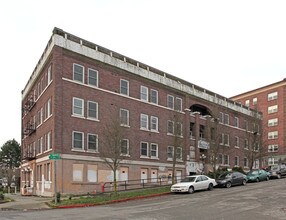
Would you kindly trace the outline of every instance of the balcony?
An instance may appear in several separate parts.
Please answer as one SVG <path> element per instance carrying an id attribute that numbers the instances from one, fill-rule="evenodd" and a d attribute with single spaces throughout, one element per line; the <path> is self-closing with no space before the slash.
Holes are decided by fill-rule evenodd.
<path id="1" fill-rule="evenodd" d="M 28 161 L 30 161 L 36 159 L 36 157 L 35 152 L 32 152 L 27 150 L 23 152 L 23 154 L 22 159 Z"/>
<path id="2" fill-rule="evenodd" d="M 25 127 L 24 128 L 24 132 L 23 130 L 24 135 L 27 135 L 28 136 L 32 134 L 36 131 L 36 128 L 35 123 L 29 123 L 31 122 L 27 123 Z"/>
<path id="3" fill-rule="evenodd" d="M 34 100 L 33 96 L 30 96 L 25 103 L 22 110 L 23 110 L 23 116 L 26 115 L 30 110 L 31 112 L 31 109 L 35 106 L 36 102 Z"/>

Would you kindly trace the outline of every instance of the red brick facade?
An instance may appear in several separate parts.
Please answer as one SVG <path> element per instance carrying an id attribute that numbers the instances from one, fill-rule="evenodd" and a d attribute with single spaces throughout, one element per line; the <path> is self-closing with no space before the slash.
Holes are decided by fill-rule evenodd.
<path id="1" fill-rule="evenodd" d="M 209 164 L 210 159 L 202 160 L 202 154 L 208 155 L 209 148 L 202 145 L 209 142 L 207 131 L 211 124 L 217 123 L 224 138 L 224 146 L 220 152 L 222 159 L 218 165 L 228 167 L 241 166 L 246 169 L 243 141 L 248 133 L 242 124 L 246 121 L 253 121 L 253 116 L 256 112 L 214 93 L 121 55 L 71 35 L 56 28 L 40 61 L 23 91 L 22 104 L 23 109 L 22 128 L 23 132 L 22 139 L 22 194 L 31 194 L 52 196 L 55 190 L 65 194 L 72 193 L 84 193 L 100 190 L 102 183 L 112 181 L 112 172 L 102 160 L 102 154 L 104 146 L 103 139 L 105 133 L 104 126 L 109 125 L 111 119 L 120 115 L 120 109 L 129 110 L 129 124 L 121 127 L 124 132 L 124 138 L 129 144 L 128 155 L 124 155 L 119 167 L 118 174 L 119 180 L 126 180 L 165 177 L 172 172 L 172 160 L 168 152 L 169 147 L 174 145 L 174 137 L 171 133 L 169 123 L 177 124 L 182 129 L 180 137 L 181 157 L 176 164 L 176 173 L 178 177 L 198 171 L 204 161 L 207 172 L 211 170 Z M 96 70 L 98 85 L 94 86 L 89 84 L 89 69 Z M 127 81 L 129 94 L 125 95 L 121 94 L 120 85 L 121 79 Z M 142 85 L 148 92 L 149 101 L 142 100 L 140 94 Z M 141 117 L 148 120 L 148 129 L 141 128 Z M 60 154 L 61 160 L 49 160 L 49 154 Z M 151 103 L 151 93 L 157 95 L 157 103 Z M 218 122 L 219 114 L 223 114 L 228 120 Z M 176 109 L 168 107 L 168 95 Z M 234 142 L 235 136 L 240 138 L 239 146 L 235 146 Z M 92 143 L 91 138 L 97 137 L 97 145 Z M 83 76 L 83 82 L 79 82 L 74 78 Z M 89 117 L 90 111 L 98 117 Z M 240 124 L 235 125 L 235 118 L 239 119 Z M 91 103 L 98 108 L 89 107 Z M 56 190 L 54 187 L 56 176 Z M 56 161 L 56 173 L 54 171 Z M 76 71 L 81 72 L 78 76 Z M 147 151 L 144 150 L 147 145 Z"/>
<path id="2" fill-rule="evenodd" d="M 286 103 L 285 99 L 286 97 L 286 79 L 283 80 L 251 91 L 249 91 L 238 95 L 231 98 L 233 100 L 249 106 L 250 108 L 257 109 L 263 113 L 263 146 L 267 153 L 264 158 L 266 163 L 270 165 L 277 164 L 282 162 L 286 162 L 286 126 L 285 117 Z M 277 132 L 277 137 L 271 137 L 271 132 Z M 275 110 L 277 106 L 277 111 Z"/>

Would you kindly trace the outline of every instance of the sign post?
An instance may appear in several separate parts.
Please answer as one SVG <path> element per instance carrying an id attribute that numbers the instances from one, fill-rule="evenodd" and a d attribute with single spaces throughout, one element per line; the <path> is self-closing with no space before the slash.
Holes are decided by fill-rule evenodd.
<path id="1" fill-rule="evenodd" d="M 60 154 L 58 153 L 53 153 L 49 155 L 49 159 L 52 160 L 54 160 L 54 194 L 55 204 L 57 204 L 57 196 L 56 181 L 56 164 L 57 160 L 60 160 L 61 158 Z"/>

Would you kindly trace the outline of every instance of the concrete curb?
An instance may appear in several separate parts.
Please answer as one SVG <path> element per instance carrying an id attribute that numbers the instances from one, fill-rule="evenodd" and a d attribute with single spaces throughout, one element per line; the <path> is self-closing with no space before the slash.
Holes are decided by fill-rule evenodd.
<path id="1" fill-rule="evenodd" d="M 133 200 L 137 200 L 140 199 L 156 197 L 163 196 L 171 194 L 171 192 L 165 192 L 167 193 L 153 194 L 144 196 L 140 196 L 129 198 L 127 198 L 115 200 L 103 202 L 94 203 L 90 204 L 83 204 L 65 205 L 61 206 L 61 205 L 55 207 L 51 207 L 51 208 L 60 209 L 77 208 L 91 207 L 94 206 L 110 204 L 114 203 L 125 202 Z"/>

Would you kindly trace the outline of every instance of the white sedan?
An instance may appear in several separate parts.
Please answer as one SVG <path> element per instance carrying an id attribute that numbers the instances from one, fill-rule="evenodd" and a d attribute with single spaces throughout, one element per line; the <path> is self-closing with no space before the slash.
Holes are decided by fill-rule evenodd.
<path id="1" fill-rule="evenodd" d="M 188 176 L 183 179 L 182 179 L 180 183 L 177 183 L 171 186 L 171 192 L 176 192 L 174 193 L 180 192 L 184 192 L 193 193 L 194 191 L 201 190 L 206 190 L 206 189 L 210 190 L 214 189 L 212 188 L 217 185 L 215 179 L 210 178 L 204 175 L 191 175 L 193 176 Z"/>

